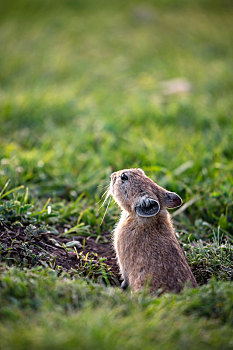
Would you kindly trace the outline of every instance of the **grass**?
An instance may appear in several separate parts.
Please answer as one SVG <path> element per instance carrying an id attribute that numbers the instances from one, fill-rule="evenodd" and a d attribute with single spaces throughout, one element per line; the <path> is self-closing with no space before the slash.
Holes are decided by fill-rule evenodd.
<path id="1" fill-rule="evenodd" d="M 165 349 L 170 348 L 179 349 L 186 345 L 194 349 L 198 347 L 209 349 L 232 349 L 232 314 L 233 304 L 231 286 L 229 282 L 213 282 L 196 290 L 186 290 L 180 295 L 167 294 L 159 298 L 152 298 L 145 295 L 132 295 L 128 293 L 122 293 L 117 289 L 109 289 L 79 280 L 71 280 L 66 274 L 58 278 L 53 270 L 37 269 L 29 271 L 12 268 L 3 272 L 1 282 L 1 307 L 0 315 L 2 322 L 0 328 L 1 342 L 0 349 L 7 349 L 14 348 L 21 349 L 28 348 L 39 349 L 43 348 L 58 349 L 66 348 L 73 349 L 88 349 L 92 348 L 101 349 L 113 348 L 136 349 Z"/>
<path id="2" fill-rule="evenodd" d="M 1 66 L 0 79 L 0 258 L 1 266 L 0 287 L 2 319 L 0 329 L 2 349 L 79 347 L 86 348 L 175 348 L 228 348 L 232 347 L 230 327 L 231 312 L 233 216 L 233 129 L 232 10 L 232 4 L 229 0 L 167 1 L 127 1 L 62 0 L 42 2 L 38 1 L 18 0 L 1 4 L 0 21 Z M 109 265 L 110 259 L 105 253 L 97 254 L 92 247 L 110 247 L 110 234 L 120 211 L 112 202 L 104 219 L 105 207 L 101 207 L 101 197 L 108 185 L 111 172 L 126 167 L 142 167 L 151 178 L 171 191 L 175 191 L 183 198 L 184 206 L 172 213 L 177 233 L 189 263 L 201 287 L 196 290 L 185 291 L 179 296 L 167 295 L 160 297 L 126 295 L 109 285 L 117 283 L 117 272 Z M 183 90 L 168 91 L 178 77 Z M 57 329 L 56 336 L 51 339 L 51 331 Z"/>

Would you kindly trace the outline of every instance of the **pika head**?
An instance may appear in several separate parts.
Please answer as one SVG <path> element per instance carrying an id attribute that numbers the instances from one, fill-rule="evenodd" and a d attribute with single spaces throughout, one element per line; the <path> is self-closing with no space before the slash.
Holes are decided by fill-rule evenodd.
<path id="1" fill-rule="evenodd" d="M 147 218 L 156 216 L 161 210 L 167 208 L 174 208 L 178 207 L 182 204 L 182 200 L 176 193 L 168 191 L 155 183 L 148 177 L 147 177 L 142 169 L 125 169 L 111 174 L 110 193 L 121 208 L 127 211 L 129 214 Z"/>

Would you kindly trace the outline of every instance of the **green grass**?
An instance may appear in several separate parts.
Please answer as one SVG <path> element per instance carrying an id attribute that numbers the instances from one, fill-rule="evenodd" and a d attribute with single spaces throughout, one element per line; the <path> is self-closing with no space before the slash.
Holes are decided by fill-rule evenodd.
<path id="1" fill-rule="evenodd" d="M 233 88 L 232 3 L 227 0 L 150 1 L 82 0 L 38 1 L 19 0 L 0 4 L 0 83 L 0 260 L 3 264 L 0 279 L 1 311 L 2 319 L 0 329 L 2 349 L 31 348 L 143 348 L 147 349 L 214 348 L 230 349 L 232 342 L 230 329 L 232 273 L 233 207 Z M 54 258 L 44 251 L 34 255 L 35 244 L 40 238 L 61 235 L 71 241 L 75 235 L 95 238 L 100 242 L 106 240 L 106 234 L 111 232 L 120 210 L 112 203 L 102 223 L 105 210 L 100 201 L 108 183 L 111 172 L 126 167 L 142 167 L 151 178 L 171 191 L 176 191 L 183 199 L 186 209 L 174 213 L 174 223 L 187 258 L 199 283 L 209 283 L 195 290 L 186 291 L 179 296 L 148 297 L 122 294 L 115 288 L 94 285 L 79 278 L 84 275 L 95 281 L 99 281 L 99 275 L 108 285 L 111 275 L 103 261 L 95 256 L 80 256 L 81 265 L 80 270 L 59 278 L 52 272 L 41 269 L 31 271 L 9 270 L 5 264 L 28 268 L 42 264 L 60 271 Z M 183 77 L 192 88 L 185 93 L 167 94 L 163 82 Z M 22 232 L 26 238 L 25 242 L 13 240 L 9 246 L 1 241 L 8 232 Z M 16 244 L 22 250 L 20 257 L 13 254 Z M 63 246 L 65 252 L 75 251 L 73 247 Z M 50 337 L 55 327 L 56 337 Z M 218 281 L 209 282 L 212 276 Z"/>
<path id="2" fill-rule="evenodd" d="M 30 271 L 11 269 L 3 272 L 1 283 L 1 301 L 0 315 L 1 321 L 0 332 L 1 340 L 0 349 L 9 349 L 13 348 L 22 349 L 28 348 L 39 349 L 43 348 L 58 349 L 107 349 L 111 348 L 138 349 L 180 349 L 187 346 L 193 349 L 201 348 L 212 349 L 231 349 L 233 344 L 232 331 L 232 317 L 233 303 L 231 286 L 229 282 L 213 282 L 197 290 L 185 290 L 180 296 L 169 294 L 165 295 L 159 298 L 151 298 L 142 294 L 134 295 L 127 293 L 122 293 L 118 290 L 108 289 L 79 280 L 70 280 L 69 276 L 64 275 L 58 279 L 55 272 L 50 270 L 34 269 Z"/>

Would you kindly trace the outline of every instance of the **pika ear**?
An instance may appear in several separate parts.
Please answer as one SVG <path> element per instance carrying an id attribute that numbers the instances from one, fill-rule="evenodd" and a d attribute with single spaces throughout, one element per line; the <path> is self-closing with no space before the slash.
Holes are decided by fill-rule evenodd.
<path id="1" fill-rule="evenodd" d="M 177 194 L 173 192 L 168 192 L 168 190 L 165 194 L 165 204 L 167 208 L 174 208 L 178 207 L 182 205 L 182 201 L 181 197 Z"/>
<path id="2" fill-rule="evenodd" d="M 160 210 L 160 206 L 159 202 L 151 198 L 146 197 L 142 197 L 137 203 L 135 207 L 135 210 L 138 215 L 142 217 L 151 217 L 156 215 Z"/>

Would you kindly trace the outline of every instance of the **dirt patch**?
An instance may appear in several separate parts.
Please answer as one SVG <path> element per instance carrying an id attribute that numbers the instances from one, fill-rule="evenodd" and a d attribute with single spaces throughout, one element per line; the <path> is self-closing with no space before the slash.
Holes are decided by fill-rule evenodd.
<path id="1" fill-rule="evenodd" d="M 64 237 L 61 235 L 56 235 L 46 232 L 46 230 L 36 228 L 30 224 L 30 227 L 23 227 L 11 228 L 4 226 L 0 226 L 0 261 L 4 261 L 11 265 L 14 265 L 30 267 L 38 265 L 47 266 L 60 271 L 64 270 L 72 274 L 79 273 L 96 281 L 101 280 L 112 285 L 119 285 L 120 281 L 119 269 L 117 263 L 115 253 L 112 245 L 110 233 L 104 233 L 102 237 L 98 242 L 95 238 L 78 236 Z"/>
<path id="2" fill-rule="evenodd" d="M 112 243 L 110 231 L 103 233 L 100 239 L 89 237 L 65 235 L 61 233 L 54 233 L 45 226 L 36 227 L 30 224 L 26 226 L 20 224 L 19 226 L 0 224 L 0 263 L 3 262 L 9 265 L 15 265 L 21 267 L 30 267 L 41 265 L 45 267 L 49 267 L 60 272 L 64 271 L 69 273 L 71 276 L 76 275 L 83 276 L 96 282 L 103 283 L 114 286 L 119 286 L 121 282 L 118 265 Z M 199 257 L 199 249 L 196 253 L 198 258 L 189 260 L 189 253 L 187 259 L 197 280 L 200 285 L 207 283 L 213 275 L 229 281 L 232 279 L 232 268 L 228 262 L 227 251 L 221 251 L 210 249 L 205 253 L 208 258 Z M 216 264 L 216 256 L 220 256 L 225 254 L 225 265 L 220 261 Z M 60 232 L 64 232 L 64 228 L 60 228 Z"/>

